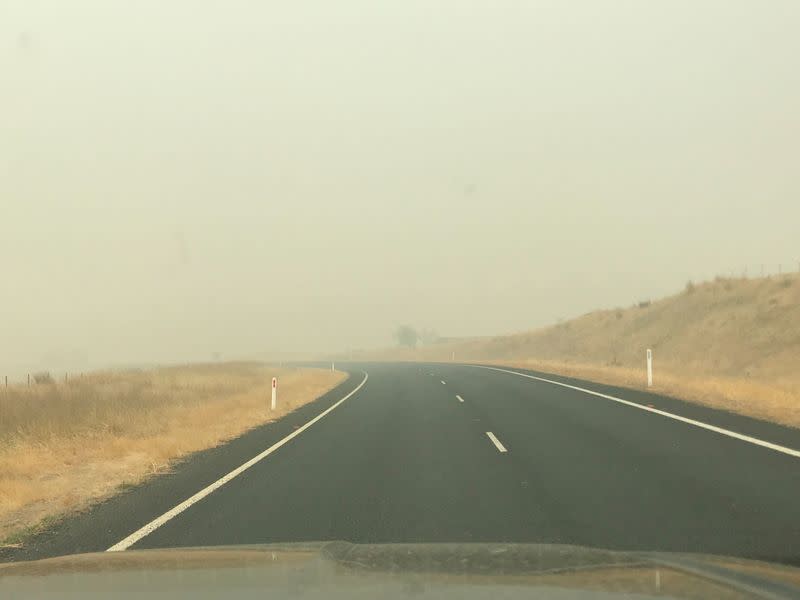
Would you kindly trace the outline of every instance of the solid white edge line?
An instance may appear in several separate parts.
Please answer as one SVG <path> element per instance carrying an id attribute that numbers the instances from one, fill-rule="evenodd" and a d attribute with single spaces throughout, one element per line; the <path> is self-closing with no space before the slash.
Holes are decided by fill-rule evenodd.
<path id="1" fill-rule="evenodd" d="M 800 459 L 800 451 L 726 429 L 688 418 L 665 411 L 649 407 L 613 396 L 557 381 L 510 370 L 480 365 L 463 365 L 466 366 L 497 371 L 548 383 L 617 402 L 635 408 L 688 424 L 762 447 Z"/>
<path id="2" fill-rule="evenodd" d="M 459 401 L 463 403 L 464 401 L 464 400 L 460 395 L 456 395 L 456 397 Z"/>
<path id="3" fill-rule="evenodd" d="M 368 374 L 364 371 L 364 379 L 357 387 L 337 402 L 308 422 L 259 454 L 200 491 L 142 527 L 119 542 L 108 548 L 106 552 L 124 551 L 134 544 L 154 531 L 164 524 L 227 483 L 248 469 L 265 458 L 300 434 L 336 408 L 361 389 L 368 379 Z"/>
<path id="4" fill-rule="evenodd" d="M 500 453 L 506 453 L 507 449 L 503 445 L 492 432 L 488 431 L 487 430 L 486 434 L 496 447 Z"/>

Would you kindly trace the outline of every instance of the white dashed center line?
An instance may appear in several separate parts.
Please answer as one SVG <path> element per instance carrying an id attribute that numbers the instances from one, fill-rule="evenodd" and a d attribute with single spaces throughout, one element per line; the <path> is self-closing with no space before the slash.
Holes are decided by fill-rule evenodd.
<path id="1" fill-rule="evenodd" d="M 486 434 L 493 443 L 498 450 L 498 451 L 502 453 L 506 453 L 507 449 L 503 445 L 492 432 L 486 432 Z"/>
<path id="2" fill-rule="evenodd" d="M 464 400 L 460 395 L 456 395 L 456 397 L 459 401 L 463 403 L 464 401 Z"/>

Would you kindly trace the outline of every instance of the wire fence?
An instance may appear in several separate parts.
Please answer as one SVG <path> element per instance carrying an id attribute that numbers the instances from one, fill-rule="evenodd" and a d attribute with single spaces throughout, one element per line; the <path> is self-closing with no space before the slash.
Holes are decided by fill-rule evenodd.
<path id="1" fill-rule="evenodd" d="M 776 276 L 793 275 L 800 274 L 800 260 L 796 261 L 783 263 L 759 263 L 746 265 L 736 268 L 732 268 L 722 271 L 716 271 L 708 275 L 701 276 L 695 280 L 699 283 L 703 281 L 722 278 L 739 279 L 752 279 L 768 278 Z"/>
<path id="2" fill-rule="evenodd" d="M 75 374 L 67 372 L 63 373 L 63 378 L 52 376 L 49 371 L 39 371 L 28 373 L 23 377 L 19 377 L 15 380 L 7 375 L 4 375 L 0 381 L 3 389 L 7 391 L 10 386 L 19 385 L 27 387 L 38 385 L 62 383 L 69 383 L 77 378 L 83 377 L 83 373 Z"/>

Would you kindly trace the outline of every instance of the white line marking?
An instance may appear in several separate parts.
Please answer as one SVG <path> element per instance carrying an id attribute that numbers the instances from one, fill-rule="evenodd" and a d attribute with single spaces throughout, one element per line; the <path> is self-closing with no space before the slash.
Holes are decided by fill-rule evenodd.
<path id="1" fill-rule="evenodd" d="M 305 424 L 248 461 L 163 514 L 119 542 L 107 549 L 108 552 L 124 551 L 137 542 L 154 531 L 158 528 L 239 475 L 268 456 L 300 434 L 336 408 L 361 389 L 368 379 L 368 374 L 364 372 L 365 377 L 357 387 L 340 400 Z"/>
<path id="2" fill-rule="evenodd" d="M 456 395 L 456 397 L 459 401 L 463 403 L 464 401 L 464 400 L 460 395 Z"/>
<path id="3" fill-rule="evenodd" d="M 492 432 L 487 431 L 486 434 L 496 447 L 500 453 L 506 453 L 507 449 L 503 445 Z"/>
<path id="4" fill-rule="evenodd" d="M 616 397 L 557 381 L 505 369 L 480 365 L 463 365 L 466 366 L 487 369 L 510 374 L 548 383 L 614 401 L 628 406 L 659 415 L 720 434 L 785 454 L 800 459 L 800 451 L 726 429 L 688 418 L 665 411 L 649 407 Z"/>
<path id="5" fill-rule="evenodd" d="M 441 383 L 444 385 L 446 385 L 446 382 L 443 380 L 441 380 Z"/>

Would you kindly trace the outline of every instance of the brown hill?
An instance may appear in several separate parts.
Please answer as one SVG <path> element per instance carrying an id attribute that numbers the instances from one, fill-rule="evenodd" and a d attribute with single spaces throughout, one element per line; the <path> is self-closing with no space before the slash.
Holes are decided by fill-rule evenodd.
<path id="1" fill-rule="evenodd" d="M 629 308 L 597 311 L 556 325 L 524 333 L 454 343 L 436 344 L 416 349 L 397 349 L 366 355 L 362 358 L 446 361 L 473 361 L 511 364 L 633 387 L 645 387 L 645 351 L 650 347 L 654 352 L 655 390 L 703 403 L 800 427 L 800 276 L 785 276 L 756 279 L 723 279 L 696 285 L 689 283 L 681 293 L 653 302 L 641 302 Z"/>

